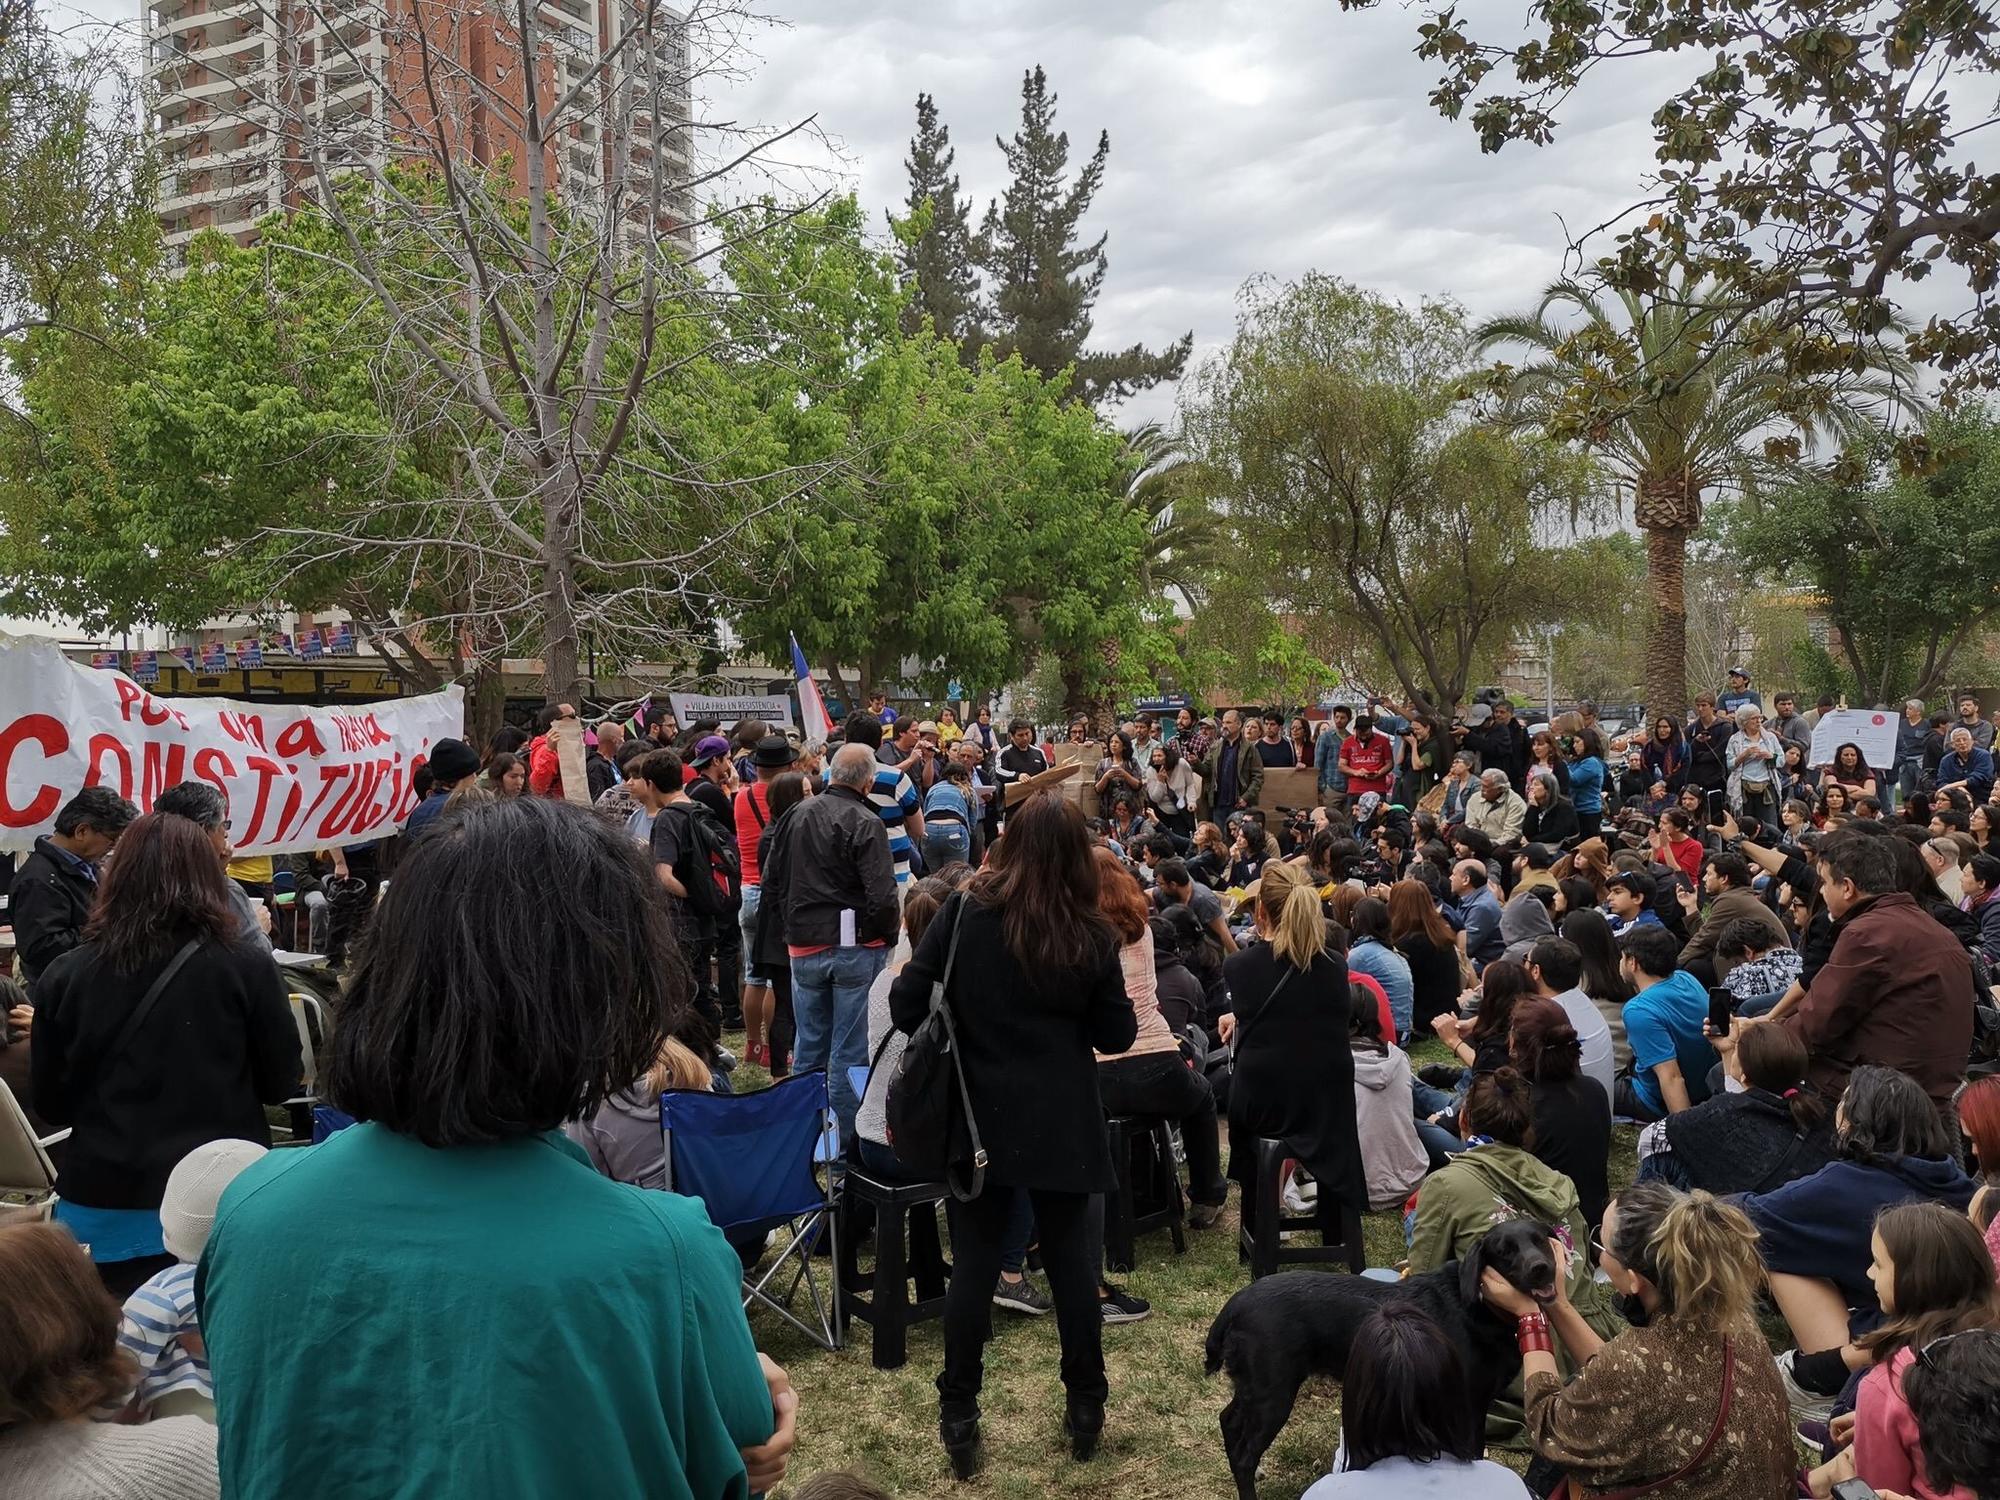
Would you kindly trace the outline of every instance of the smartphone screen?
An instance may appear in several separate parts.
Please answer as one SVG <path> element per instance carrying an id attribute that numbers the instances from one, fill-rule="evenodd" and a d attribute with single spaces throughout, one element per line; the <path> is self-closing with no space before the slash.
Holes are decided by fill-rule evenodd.
<path id="1" fill-rule="evenodd" d="M 1735 998 L 1730 990 L 1723 986 L 1711 986 L 1708 991 L 1709 1001 L 1708 1025 L 1712 1036 L 1720 1037 L 1727 1034 L 1733 1022 Z"/>
<path id="2" fill-rule="evenodd" d="M 1711 790 L 1706 793 L 1707 801 L 1708 815 L 1711 821 L 1719 822 L 1726 809 L 1726 793 L 1721 790 Z"/>

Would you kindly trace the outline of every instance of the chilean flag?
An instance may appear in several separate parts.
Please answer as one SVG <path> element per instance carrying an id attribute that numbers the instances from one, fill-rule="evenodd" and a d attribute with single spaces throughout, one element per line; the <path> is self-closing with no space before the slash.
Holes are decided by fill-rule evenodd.
<path id="1" fill-rule="evenodd" d="M 831 734 L 833 726 L 820 693 L 812 677 L 805 658 L 794 633 L 790 638 L 791 652 L 801 713 L 801 729 L 809 743 L 817 739 L 821 743 Z"/>

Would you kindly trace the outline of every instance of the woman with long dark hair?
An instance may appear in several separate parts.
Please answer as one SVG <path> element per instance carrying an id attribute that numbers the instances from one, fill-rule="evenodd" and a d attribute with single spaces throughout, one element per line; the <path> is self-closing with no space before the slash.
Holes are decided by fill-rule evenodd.
<path id="1" fill-rule="evenodd" d="M 157 812 L 137 819 L 127 829 L 103 877 L 82 944 L 48 965 L 37 982 L 31 1069 L 37 1112 L 54 1125 L 72 1127 L 58 1181 L 58 1217 L 89 1247 L 110 1289 L 122 1296 L 173 1262 L 164 1248 L 158 1211 L 171 1168 L 193 1148 L 218 1138 L 270 1142 L 264 1107 L 290 1098 L 302 1078 L 299 1036 L 278 970 L 266 947 L 243 934 L 214 844 L 196 822 Z"/>
<path id="2" fill-rule="evenodd" d="M 750 955 L 752 972 L 772 984 L 773 1008 L 766 1050 L 766 1065 L 773 1080 L 789 1077 L 791 1056 L 796 1035 L 789 950 L 785 942 L 783 915 L 789 903 L 790 860 L 782 856 L 798 826 L 792 813 L 812 795 L 809 777 L 794 770 L 774 778 L 767 786 L 768 821 L 758 840 L 758 860 L 763 882 L 756 929 Z"/>
<path id="3" fill-rule="evenodd" d="M 1065 1427 L 1079 1460 L 1094 1454 L 1103 1425 L 1106 1396 L 1098 1268 L 1093 1262 L 1092 1195 L 1113 1190 L 1117 1180 L 1106 1143 L 1095 1053 L 1122 1054 L 1134 1044 L 1138 1027 L 1121 968 L 1119 934 L 1100 906 L 1099 875 L 1082 815 L 1071 801 L 1043 793 L 1011 809 L 1004 839 L 987 867 L 945 905 L 890 991 L 891 1015 L 897 1030 L 912 1034 L 929 1013 L 932 986 L 942 980 L 955 1022 L 960 1061 L 988 1165 L 984 1192 L 952 1213 L 952 1274 L 944 1318 L 945 1359 L 938 1381 L 941 1437 L 960 1479 L 977 1471 L 983 1358 L 1004 1234 L 1016 1193 L 1026 1192 L 1033 1203 L 1043 1263 L 1056 1309 L 1066 1400 Z"/>
<path id="4" fill-rule="evenodd" d="M 1319 1187 L 1318 1214 L 1324 1244 L 1339 1244 L 1345 1237 L 1344 1212 L 1366 1213 L 1367 1191 L 1355 1126 L 1354 1065 L 1348 1042 L 1350 989 L 1345 965 L 1327 953 L 1327 931 L 1319 896 L 1295 865 L 1268 865 L 1254 907 L 1258 941 L 1233 954 L 1224 964 L 1235 1012 L 1221 1020 L 1221 1039 L 1233 1049 L 1236 1067 L 1229 1098 L 1230 1175 L 1244 1186 L 1243 1211 L 1247 1221 L 1252 1217 L 1257 1138 L 1280 1138 L 1313 1175 Z"/>
<path id="5" fill-rule="evenodd" d="M 742 1310 L 742 1263 L 696 1199 L 611 1181 L 557 1133 L 654 1066 L 690 995 L 662 885 L 639 849 L 584 808 L 529 796 L 498 802 L 441 822 L 409 851 L 373 917 L 339 1007 L 323 1079 L 330 1102 L 360 1122 L 309 1151 L 271 1153 L 247 1169 L 223 1201 L 203 1263 L 202 1329 L 215 1379 L 224 1494 L 267 1495 L 343 1493 L 738 1494 L 775 1487 L 773 1426 L 793 1401 L 781 1371 L 761 1364 Z M 535 1420 L 483 1422 L 474 1447 L 439 1407 L 470 1413 L 535 1412 Z M 340 1360 L 301 1360 L 300 1350 L 338 1348 Z"/>
<path id="6" fill-rule="evenodd" d="M 1852 797 L 1877 795 L 1877 779 L 1858 744 L 1852 741 L 1843 743 L 1836 749 L 1833 760 L 1823 773 L 1822 785 L 1838 784 L 1846 788 Z"/>
<path id="7" fill-rule="evenodd" d="M 1623 976 L 1617 942 L 1603 913 L 1591 906 L 1577 906 L 1563 918 L 1559 934 L 1578 948 L 1583 966 L 1581 989 L 1606 1021 L 1612 1036 L 1615 1068 L 1622 1070 L 1630 1063 L 1632 1054 L 1623 1019 L 1623 1005 L 1634 996 L 1633 986 Z"/>
<path id="8" fill-rule="evenodd" d="M 1105 739 L 1105 755 L 1097 762 L 1094 785 L 1098 797 L 1099 815 L 1109 821 L 1115 814 L 1116 801 L 1120 794 L 1142 794 L 1145 786 L 1141 768 L 1134 755 L 1130 741 L 1122 730 L 1113 730 Z"/>
<path id="9" fill-rule="evenodd" d="M 1686 779 L 1687 746 L 1679 727 L 1673 718 L 1663 714 L 1654 721 L 1651 734 L 1644 743 L 1644 758 L 1650 780 L 1664 783 L 1670 792 L 1678 792 Z"/>
<path id="10" fill-rule="evenodd" d="M 1427 889 L 1417 880 L 1405 878 L 1390 886 L 1387 900 L 1391 941 L 1409 965 L 1413 994 L 1411 1030 L 1418 1038 L 1429 1034 L 1434 1017 L 1455 1010 L 1460 989 L 1459 953 L 1456 936 Z"/>
<path id="11" fill-rule="evenodd" d="M 1195 775 L 1175 744 L 1154 744 L 1150 751 L 1145 784 L 1147 801 L 1162 827 L 1185 838 L 1191 836 L 1194 830 Z"/>

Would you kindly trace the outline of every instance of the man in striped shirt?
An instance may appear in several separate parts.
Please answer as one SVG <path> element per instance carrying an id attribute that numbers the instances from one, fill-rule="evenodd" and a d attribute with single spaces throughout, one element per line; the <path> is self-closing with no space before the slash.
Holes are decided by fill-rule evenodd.
<path id="1" fill-rule="evenodd" d="M 913 848 L 922 842 L 924 830 L 919 797 L 908 775 L 895 765 L 878 764 L 869 797 L 887 828 L 895 877 L 900 887 L 911 880 Z M 847 742 L 861 744 L 878 753 L 884 740 L 882 724 L 865 713 L 849 717 L 845 729 Z"/>

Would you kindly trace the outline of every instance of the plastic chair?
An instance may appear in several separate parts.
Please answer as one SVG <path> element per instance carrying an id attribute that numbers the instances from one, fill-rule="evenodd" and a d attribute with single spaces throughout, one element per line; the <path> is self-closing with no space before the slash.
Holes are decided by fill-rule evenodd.
<path id="1" fill-rule="evenodd" d="M 837 1275 L 824 1289 L 813 1265 L 813 1251 L 822 1232 L 832 1236 L 833 1263 L 838 1266 L 838 1227 L 834 1212 L 831 1167 L 823 1178 L 816 1168 L 817 1159 L 830 1160 L 832 1122 L 826 1073 L 816 1070 L 785 1079 L 763 1090 L 739 1095 L 719 1095 L 697 1090 L 671 1090 L 660 1097 L 668 1190 L 701 1199 L 712 1223 L 725 1231 L 767 1232 L 788 1225 L 791 1241 L 762 1273 L 750 1272 L 743 1280 L 745 1310 L 754 1302 L 773 1310 L 804 1335 L 830 1351 L 840 1348 Z M 810 1322 L 793 1311 L 792 1303 L 802 1282 L 813 1304 Z M 774 1282 L 789 1270 L 791 1279 L 781 1295 L 773 1290 Z"/>
<path id="2" fill-rule="evenodd" d="M 302 1141 L 310 1134 L 316 1143 L 319 1138 L 314 1109 L 317 1099 L 317 1051 L 326 1044 L 325 1008 L 317 996 L 293 991 L 287 997 L 299 1035 L 302 1060 L 302 1074 L 299 1094 L 285 1101 L 284 1107 L 289 1111 L 294 1141 Z"/>
<path id="3" fill-rule="evenodd" d="M 8 1084 L 0 1079 L 0 1191 L 8 1195 L 0 1204 L 0 1225 L 29 1222 L 43 1222 L 50 1218 L 55 1205 L 55 1171 L 45 1147 L 69 1135 L 66 1129 L 49 1138 L 36 1138 L 31 1124 Z"/>
<path id="4" fill-rule="evenodd" d="M 311 1144 L 317 1145 L 322 1143 L 332 1135 L 353 1126 L 356 1122 L 354 1117 L 330 1106 L 318 1105 L 311 1110 Z"/>
<path id="5" fill-rule="evenodd" d="M 945 1182 L 910 1182 L 880 1176 L 861 1163 L 850 1163 L 842 1182 L 838 1274 L 840 1288 L 839 1317 L 843 1340 L 848 1319 L 858 1316 L 872 1327 L 871 1361 L 878 1370 L 900 1368 L 907 1359 L 907 1331 L 912 1324 L 942 1316 L 950 1269 L 945 1259 L 937 1221 L 937 1205 L 951 1195 Z M 859 1266 L 860 1214 L 872 1212 L 875 1229 L 875 1264 L 867 1274 Z M 867 1097 L 868 1067 L 850 1068 L 850 1079 L 857 1098 Z"/>

